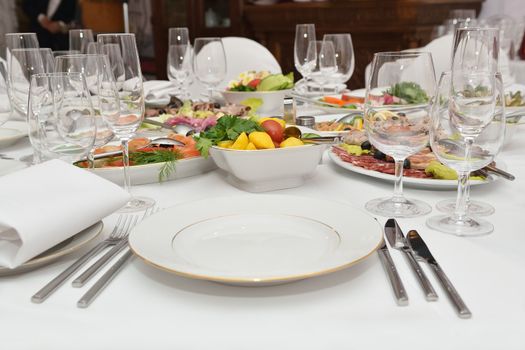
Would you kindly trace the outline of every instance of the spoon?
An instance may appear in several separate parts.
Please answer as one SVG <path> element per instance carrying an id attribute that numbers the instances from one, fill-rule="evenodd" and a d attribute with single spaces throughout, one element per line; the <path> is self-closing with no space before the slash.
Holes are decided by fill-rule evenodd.
<path id="1" fill-rule="evenodd" d="M 158 137 L 160 138 L 151 139 L 149 143 L 145 145 L 138 148 L 136 149 L 139 150 L 153 145 L 162 146 L 184 146 L 185 144 L 179 141 L 170 138 L 164 137 Z M 115 151 L 107 152 L 96 154 L 94 155 L 93 159 L 95 160 L 122 155 L 122 150 L 119 150 Z"/>
<path id="2" fill-rule="evenodd" d="M 303 138 L 303 135 L 300 129 L 294 126 L 287 126 L 284 131 L 284 137 L 285 139 L 289 137 L 294 137 L 308 143 L 334 143 L 341 142 L 342 138 L 342 135 L 334 136 L 323 136 L 311 137 Z"/>

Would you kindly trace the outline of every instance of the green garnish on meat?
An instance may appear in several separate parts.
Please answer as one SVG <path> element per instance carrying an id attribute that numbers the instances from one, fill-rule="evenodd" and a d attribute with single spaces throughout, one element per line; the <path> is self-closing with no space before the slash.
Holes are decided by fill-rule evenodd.
<path id="1" fill-rule="evenodd" d="M 201 132 L 199 136 L 195 137 L 197 141 L 196 147 L 203 157 L 207 158 L 209 154 L 209 148 L 221 141 L 234 140 L 243 132 L 248 134 L 254 131 L 264 131 L 262 127 L 255 121 L 250 119 L 243 119 L 236 116 L 227 115 L 229 116 L 224 116 L 217 120 L 217 124 L 206 131 Z"/>
<path id="2" fill-rule="evenodd" d="M 428 95 L 426 93 L 419 84 L 412 82 L 402 82 L 394 85 L 385 91 L 388 94 L 399 98 L 403 100 L 408 104 L 416 104 L 425 103 L 429 101 Z"/>

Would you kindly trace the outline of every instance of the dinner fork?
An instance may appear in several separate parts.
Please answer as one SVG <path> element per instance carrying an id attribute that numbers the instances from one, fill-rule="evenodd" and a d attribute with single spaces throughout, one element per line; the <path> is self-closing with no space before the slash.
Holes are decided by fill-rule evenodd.
<path id="1" fill-rule="evenodd" d="M 72 282 L 72 287 L 82 287 L 103 267 L 116 255 L 126 247 L 128 241 L 128 237 L 130 232 L 137 223 L 137 219 L 132 223 L 132 224 L 127 230 L 121 239 L 112 249 L 107 252 Z M 152 206 L 145 211 L 145 212 L 141 219 L 142 220 L 149 215 L 155 211 Z"/>
<path id="2" fill-rule="evenodd" d="M 127 243 L 127 238 L 125 246 L 127 248 L 124 254 L 105 272 L 95 284 L 81 297 L 77 303 L 77 307 L 82 308 L 87 308 L 100 293 L 109 283 L 116 275 L 121 269 L 129 258 L 133 255 L 131 249 Z M 152 215 L 160 211 L 158 207 L 153 210 L 146 216 Z M 115 249 L 116 247 L 112 248 Z"/>
<path id="3" fill-rule="evenodd" d="M 41 303 L 46 299 L 73 274 L 93 257 L 106 248 L 116 244 L 120 241 L 130 225 L 134 216 L 130 215 L 120 215 L 109 237 L 95 246 L 77 260 L 35 294 L 32 296 L 31 301 L 35 303 Z"/>

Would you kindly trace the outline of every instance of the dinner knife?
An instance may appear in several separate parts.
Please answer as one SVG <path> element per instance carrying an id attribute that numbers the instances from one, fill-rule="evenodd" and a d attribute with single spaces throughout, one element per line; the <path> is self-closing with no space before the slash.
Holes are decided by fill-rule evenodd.
<path id="1" fill-rule="evenodd" d="M 457 313 L 460 318 L 469 318 L 472 316 L 471 312 L 468 308 L 451 282 L 445 274 L 429 250 L 427 246 L 416 230 L 412 230 L 408 232 L 408 242 L 417 255 L 426 261 L 434 271 L 438 279 L 446 291 L 449 297 L 456 309 Z"/>
<path id="2" fill-rule="evenodd" d="M 438 300 L 438 296 L 428 278 L 416 259 L 412 250 L 408 244 L 406 239 L 400 227 L 395 219 L 388 219 L 385 225 L 385 234 L 391 247 L 402 251 L 406 257 L 422 288 L 427 301 L 434 301 Z"/>
<path id="3" fill-rule="evenodd" d="M 180 124 L 176 125 L 171 125 L 148 118 L 144 118 L 142 122 L 148 124 L 162 127 L 162 128 L 170 130 L 178 134 L 181 134 L 185 136 L 189 136 L 195 133 L 195 130 L 189 126 Z"/>
<path id="4" fill-rule="evenodd" d="M 396 301 L 399 306 L 404 306 L 408 305 L 408 297 L 404 286 L 399 275 L 396 267 L 387 248 L 385 240 L 383 238 L 383 244 L 378 251 L 377 251 L 381 262 L 386 272 L 392 287 Z"/>

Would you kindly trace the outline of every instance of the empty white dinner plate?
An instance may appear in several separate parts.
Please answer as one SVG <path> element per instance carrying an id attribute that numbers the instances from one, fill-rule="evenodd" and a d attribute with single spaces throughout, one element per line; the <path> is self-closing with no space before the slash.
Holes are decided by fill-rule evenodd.
<path id="1" fill-rule="evenodd" d="M 0 176 L 1 176 L 23 169 L 27 167 L 27 163 L 22 162 L 17 160 L 5 159 L 0 159 Z"/>
<path id="2" fill-rule="evenodd" d="M 239 196 L 213 198 L 186 203 L 167 209 L 144 220 L 132 231 L 129 240 L 132 251 L 146 262 L 161 269 L 191 278 L 201 279 L 235 285 L 258 286 L 284 283 L 331 273 L 350 266 L 367 257 L 378 248 L 382 240 L 381 228 L 374 218 L 364 212 L 345 203 L 296 196 L 244 194 Z"/>

